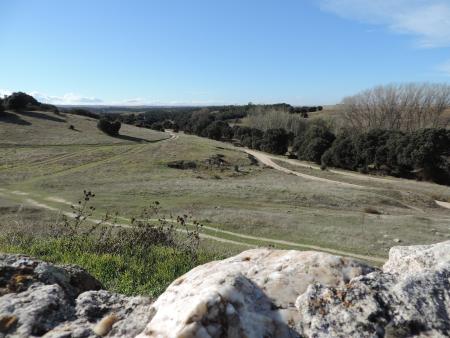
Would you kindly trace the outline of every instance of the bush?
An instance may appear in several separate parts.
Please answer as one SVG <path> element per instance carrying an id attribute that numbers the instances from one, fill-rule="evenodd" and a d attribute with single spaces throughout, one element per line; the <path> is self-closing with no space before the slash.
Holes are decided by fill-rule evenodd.
<path id="1" fill-rule="evenodd" d="M 43 229 L 41 233 L 30 233 L 29 228 L 19 224 L 14 231 L 0 233 L 0 251 L 25 254 L 57 263 L 80 265 L 101 282 L 108 290 L 129 295 L 147 295 L 151 297 L 158 297 L 172 281 L 196 266 L 221 257 L 199 249 L 201 225 L 194 221 L 189 223 L 187 216 L 180 216 L 173 220 L 167 219 L 161 214 L 159 203 L 155 202 L 133 219 L 127 228 L 115 223 L 114 218 L 106 215 L 100 224 L 97 220 L 90 220 L 94 209 L 90 204 L 94 194 L 86 191 L 83 198 L 77 205 L 71 208 L 75 218 L 71 219 L 64 216 L 59 223 Z"/>
<path id="2" fill-rule="evenodd" d="M 228 123 L 223 121 L 215 121 L 208 125 L 204 131 L 205 136 L 212 139 L 219 140 L 223 138 L 224 139 L 230 139 L 232 136 L 232 131 L 231 127 L 229 127 Z"/>
<path id="3" fill-rule="evenodd" d="M 182 160 L 175 160 L 177 161 L 172 161 L 166 164 L 170 168 L 186 170 L 187 169 L 196 169 L 197 167 L 197 166 L 196 162 L 192 161 Z"/>
<path id="4" fill-rule="evenodd" d="M 40 103 L 35 99 L 33 97 L 22 92 L 16 92 L 5 98 L 5 101 L 6 109 L 13 110 L 21 110 L 32 107 L 36 107 L 40 106 Z"/>
<path id="5" fill-rule="evenodd" d="M 271 153 L 276 154 L 283 155 L 287 152 L 289 139 L 288 135 L 284 129 L 278 128 L 280 129 L 270 129 L 265 132 L 261 142 L 261 150 Z"/>
<path id="6" fill-rule="evenodd" d="M 371 171 L 376 171 L 401 177 L 429 180 L 445 184 L 450 184 L 450 131 L 443 129 L 423 129 L 408 133 L 376 129 L 356 135 L 342 134 L 334 141 L 331 147 L 322 155 L 322 165 L 327 166 L 332 166 L 352 170 L 358 170 L 364 173 Z"/>
<path id="7" fill-rule="evenodd" d="M 406 165 L 412 167 L 417 173 L 417 178 L 428 180 L 435 180 L 439 182 L 443 182 L 448 181 L 449 172 L 448 168 L 449 166 L 450 146 L 450 131 L 443 129 L 424 129 L 413 132 L 410 137 L 407 145 L 403 151 Z"/>
<path id="8" fill-rule="evenodd" d="M 348 135 L 344 134 L 337 137 L 330 148 L 323 154 L 322 159 L 322 163 L 326 166 L 333 166 L 350 170 L 356 170 L 358 166 L 357 153 L 352 137 Z"/>
<path id="9" fill-rule="evenodd" d="M 163 121 L 162 125 L 164 129 L 172 129 L 173 127 L 173 122 L 169 120 L 164 120 L 166 121 Z"/>
<path id="10" fill-rule="evenodd" d="M 158 131 L 164 132 L 165 129 L 164 128 L 162 123 L 154 122 L 156 123 L 151 124 L 150 129 Z"/>
<path id="11" fill-rule="evenodd" d="M 296 150 L 298 158 L 303 160 L 312 161 L 316 163 L 321 163 L 321 159 L 326 150 L 331 147 L 332 144 L 335 139 L 335 136 L 329 129 L 325 124 L 311 124 L 308 128 L 303 136 L 296 138 L 294 146 L 294 150 Z"/>
<path id="12" fill-rule="evenodd" d="M 118 121 L 111 122 L 106 119 L 107 118 L 102 118 L 98 121 L 97 125 L 98 129 L 111 136 L 117 136 L 119 135 L 119 131 L 121 127 L 121 123 Z"/>

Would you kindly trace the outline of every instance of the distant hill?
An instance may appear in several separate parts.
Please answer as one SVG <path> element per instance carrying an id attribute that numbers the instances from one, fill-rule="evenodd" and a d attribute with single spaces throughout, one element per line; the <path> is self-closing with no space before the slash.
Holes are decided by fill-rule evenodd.
<path id="1" fill-rule="evenodd" d="M 0 114 L 0 144 L 7 145 L 18 145 L 22 144 L 39 145 L 110 144 L 121 143 L 150 142 L 155 140 L 167 138 L 167 134 L 147 129 L 139 128 L 131 125 L 123 124 L 120 131 L 121 135 L 118 137 L 111 137 L 100 131 L 97 127 L 97 120 L 89 117 L 81 116 L 70 114 L 39 111 L 25 111 L 19 112 L 7 111 Z M 71 125 L 74 129 L 69 129 Z"/>

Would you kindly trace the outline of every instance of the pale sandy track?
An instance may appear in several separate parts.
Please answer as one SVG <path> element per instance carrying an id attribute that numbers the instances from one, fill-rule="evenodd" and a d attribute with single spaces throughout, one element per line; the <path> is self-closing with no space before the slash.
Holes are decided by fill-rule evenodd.
<path id="1" fill-rule="evenodd" d="M 434 201 L 440 206 L 445 208 L 450 209 L 450 203 L 436 200 Z"/>
<path id="2" fill-rule="evenodd" d="M 271 156 L 265 153 L 253 150 L 248 149 L 244 149 L 245 152 L 255 157 L 259 161 L 264 164 L 275 169 L 283 172 L 288 174 L 292 174 L 297 176 L 311 180 L 318 181 L 326 183 L 330 183 L 354 188 L 366 188 L 365 186 L 349 183 L 332 180 L 305 174 L 285 168 L 277 164 L 273 161 Z"/>
<path id="3" fill-rule="evenodd" d="M 321 170 L 320 167 L 314 165 L 310 165 L 297 160 L 282 158 L 258 151 L 248 149 L 244 149 L 244 152 L 253 156 L 262 163 L 270 167 L 288 174 L 293 174 L 297 176 L 311 180 L 340 185 L 355 188 L 374 189 L 376 188 L 361 185 L 338 181 L 314 176 L 301 173 L 283 167 L 275 163 L 273 160 L 277 160 L 303 167 L 312 169 Z M 330 170 L 328 171 L 337 174 L 360 179 L 364 179 L 387 183 L 392 183 L 393 179 L 389 179 L 374 177 L 368 175 L 364 175 L 337 170 Z M 408 208 L 424 213 L 426 212 L 419 208 L 409 205 L 397 200 L 394 200 L 397 202 Z M 450 209 L 450 203 L 436 200 L 435 203 L 440 206 L 445 208 Z M 384 198 L 388 198 L 385 195 Z"/>
<path id="4" fill-rule="evenodd" d="M 207 226 L 203 226 L 204 229 L 220 234 L 228 235 L 239 238 L 244 239 L 262 242 L 269 244 L 276 244 L 285 245 L 291 247 L 296 247 L 303 250 L 313 250 L 325 252 L 342 256 L 346 256 L 368 261 L 382 263 L 386 262 L 384 258 L 357 254 L 336 249 L 313 245 L 304 244 L 288 241 L 250 235 L 229 231 Z M 201 233 L 200 235 L 202 238 L 214 240 L 219 242 L 239 245 L 249 247 L 259 247 L 257 245 L 212 235 L 210 234 Z M 74 214 L 70 212 L 65 212 L 57 208 L 35 200 L 28 197 L 25 202 L 33 206 L 53 211 L 58 211 L 69 217 L 73 218 Z M 104 222 L 104 224 L 123 227 L 128 227 L 131 225 L 116 223 Z M 51 200 L 55 202 L 59 201 L 63 204 L 67 204 L 67 201 L 60 198 L 52 197 Z M 101 222 L 101 220 L 89 218 L 88 221 L 95 223 Z M 167 220 L 171 222 L 177 222 L 174 220 Z M 122 217 L 122 219 L 129 221 L 128 219 Z M 154 219 L 150 221 L 158 221 L 158 219 Z M 176 230 L 182 232 L 182 229 Z"/>

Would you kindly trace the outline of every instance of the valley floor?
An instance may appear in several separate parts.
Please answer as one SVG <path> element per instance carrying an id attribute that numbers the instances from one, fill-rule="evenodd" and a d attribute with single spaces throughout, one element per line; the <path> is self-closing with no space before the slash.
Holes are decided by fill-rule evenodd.
<path id="1" fill-rule="evenodd" d="M 440 242 L 450 237 L 450 211 L 444 207 L 450 200 L 450 188 L 429 183 L 392 178 L 382 178 L 335 170 L 321 171 L 311 164 L 234 147 L 228 144 L 184 134 L 169 134 L 128 126 L 123 129 L 121 139 L 108 137 L 95 128 L 95 121 L 84 117 L 66 115 L 55 120 L 41 117 L 50 114 L 20 116 L 26 123 L 13 128 L 0 120 L 0 203 L 2 224 L 8 224 L 19 218 L 43 217 L 42 213 L 70 212 L 70 203 L 76 203 L 84 189 L 95 192 L 96 219 L 107 211 L 121 214 L 124 223 L 154 201 L 159 201 L 166 215 L 190 214 L 204 225 L 203 235 L 206 245 L 232 252 L 255 246 L 273 246 L 283 248 L 319 250 L 381 263 L 392 245 Z M 196 168 L 187 170 L 168 168 L 168 162 L 181 160 L 196 162 Z M 260 165 L 252 165 L 246 150 L 260 161 Z M 220 155 L 225 162 L 220 165 L 215 164 L 213 159 Z M 68 124 L 73 124 L 78 131 L 68 131 Z"/>

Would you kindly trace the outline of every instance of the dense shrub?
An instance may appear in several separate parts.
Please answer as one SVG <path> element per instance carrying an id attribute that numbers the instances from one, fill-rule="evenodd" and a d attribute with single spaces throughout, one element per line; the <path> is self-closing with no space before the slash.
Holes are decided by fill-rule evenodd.
<path id="1" fill-rule="evenodd" d="M 278 128 L 280 129 L 270 129 L 265 132 L 261 142 L 261 146 L 260 147 L 263 151 L 271 153 L 276 154 L 284 155 L 287 151 L 288 147 L 288 142 L 289 138 L 286 130 Z"/>
<path id="2" fill-rule="evenodd" d="M 404 157 L 407 161 L 406 165 L 413 168 L 417 172 L 416 176 L 427 180 L 431 179 L 435 179 L 439 181 L 445 181 L 449 174 L 450 141 L 450 131 L 443 129 L 424 129 L 413 132 L 410 136 L 407 144 L 403 151 Z"/>
<path id="3" fill-rule="evenodd" d="M 329 129 L 325 124 L 311 124 L 306 131 L 304 135 L 296 138 L 294 142 L 294 151 L 296 151 L 299 159 L 316 162 L 317 163 L 321 163 L 321 158 L 324 153 L 332 144 L 335 138 L 335 136 Z"/>
<path id="4" fill-rule="evenodd" d="M 375 129 L 368 132 L 354 135 L 346 134 L 339 135 L 332 145 L 322 156 L 322 165 L 327 166 L 332 166 L 351 170 L 370 171 L 376 171 L 402 177 L 430 180 L 446 184 L 450 184 L 450 131 L 443 129 L 423 129 L 408 133 Z"/>
<path id="5" fill-rule="evenodd" d="M 333 166 L 350 170 L 356 170 L 358 166 L 356 150 L 352 137 L 348 135 L 344 134 L 337 137 L 330 148 L 323 154 L 322 158 L 322 162 L 327 166 Z"/>
<path id="6" fill-rule="evenodd" d="M 118 121 L 111 122 L 106 119 L 107 118 L 102 118 L 98 121 L 97 125 L 98 129 L 111 136 L 117 136 L 121 127 L 121 123 Z"/>
<path id="7" fill-rule="evenodd" d="M 32 107 L 37 107 L 41 104 L 38 101 L 31 96 L 26 94 L 27 93 L 20 92 L 16 92 L 9 95 L 11 96 L 6 97 L 5 102 L 6 109 L 13 110 L 21 110 L 26 109 Z"/>
<path id="8" fill-rule="evenodd" d="M 204 133 L 206 137 L 217 140 L 224 139 L 230 139 L 232 136 L 232 130 L 226 122 L 222 121 L 214 121 L 206 127 Z"/>
<path id="9" fill-rule="evenodd" d="M 164 132 L 165 129 L 164 128 L 162 123 L 154 122 L 156 123 L 151 124 L 150 129 L 158 131 Z"/>
<path id="10" fill-rule="evenodd" d="M 17 111 L 25 110 L 26 109 L 31 110 L 50 111 L 48 112 L 60 113 L 57 107 L 51 104 L 41 103 L 31 96 L 25 93 L 21 92 L 16 92 L 8 96 L 1 100 L 2 102 L 1 106 L 5 109 Z"/>
<path id="11" fill-rule="evenodd" d="M 173 122 L 170 120 L 164 120 L 162 124 L 163 128 L 166 129 L 172 129 L 173 127 Z"/>

